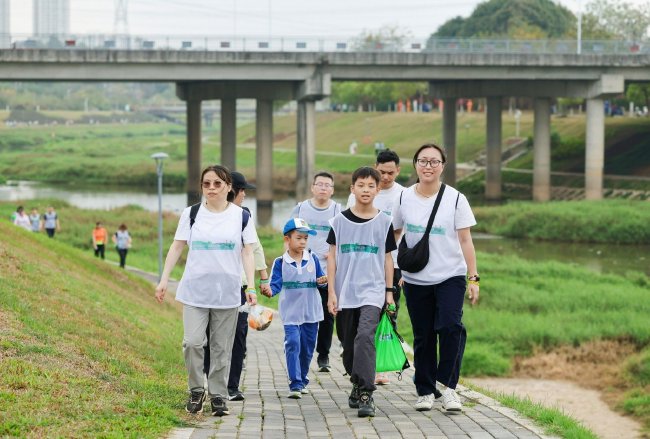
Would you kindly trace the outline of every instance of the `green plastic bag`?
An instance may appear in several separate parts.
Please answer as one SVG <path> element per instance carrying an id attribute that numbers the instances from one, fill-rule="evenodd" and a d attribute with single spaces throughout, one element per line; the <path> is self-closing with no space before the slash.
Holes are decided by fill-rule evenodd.
<path id="1" fill-rule="evenodd" d="M 391 322 L 387 312 L 383 312 L 375 334 L 376 358 L 376 372 L 398 372 L 401 380 L 401 372 L 410 367 L 410 365 L 401 344 L 403 340 L 396 331 Z"/>

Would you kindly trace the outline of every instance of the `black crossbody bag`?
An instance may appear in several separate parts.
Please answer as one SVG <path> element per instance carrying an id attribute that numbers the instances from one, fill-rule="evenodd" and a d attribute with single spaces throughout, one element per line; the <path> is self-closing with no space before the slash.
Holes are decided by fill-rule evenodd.
<path id="1" fill-rule="evenodd" d="M 429 258 L 429 236 L 435 216 L 439 207 L 446 185 L 442 183 L 434 204 L 426 229 L 423 236 L 412 248 L 408 248 L 406 241 L 406 235 L 403 236 L 398 249 L 397 262 L 400 269 L 410 273 L 415 273 L 421 271 L 427 265 Z"/>

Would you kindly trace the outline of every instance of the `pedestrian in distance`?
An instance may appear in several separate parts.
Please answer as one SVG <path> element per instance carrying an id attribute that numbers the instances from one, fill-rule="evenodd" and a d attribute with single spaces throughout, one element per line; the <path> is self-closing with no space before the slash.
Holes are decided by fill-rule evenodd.
<path id="1" fill-rule="evenodd" d="M 319 172 L 314 177 L 311 189 L 312 198 L 298 203 L 291 213 L 290 218 L 303 218 L 316 233 L 309 241 L 309 247 L 319 260 L 321 266 L 326 273 L 329 248 L 326 240 L 331 229 L 330 220 L 342 210 L 341 205 L 331 199 L 334 193 L 334 177 L 329 172 Z M 320 287 L 319 292 L 321 296 L 324 318 L 319 324 L 316 349 L 317 353 L 317 362 L 320 372 L 330 372 L 331 368 L 329 360 L 329 356 L 334 328 L 334 317 L 327 310 L 328 293 L 326 287 Z"/>
<path id="2" fill-rule="evenodd" d="M 391 217 L 394 203 L 400 196 L 405 187 L 395 181 L 400 172 L 400 157 L 393 151 L 388 149 L 380 152 L 377 156 L 374 168 L 380 173 L 381 179 L 379 185 L 379 192 L 373 202 L 374 207 Z M 393 297 L 395 304 L 395 312 L 389 312 L 389 316 L 396 330 L 397 330 L 397 317 L 400 305 L 401 289 L 400 283 L 401 273 L 397 263 L 397 252 L 396 250 L 391 253 L 394 265 L 393 282 Z M 375 379 L 375 384 L 381 385 L 385 385 L 390 383 L 387 373 L 378 373 Z M 347 208 L 350 208 L 355 205 L 355 196 L 352 192 L 348 197 Z"/>
<path id="3" fill-rule="evenodd" d="M 476 222 L 466 197 L 455 189 L 444 185 L 441 180 L 446 160 L 444 149 L 437 144 L 425 144 L 418 149 L 413 158 L 413 164 L 419 181 L 404 191 L 392 210 L 396 236 L 404 230 L 405 234 L 402 239 L 410 249 L 423 238 L 430 217 L 436 204 L 436 198 L 440 197 L 439 208 L 435 214 L 428 238 L 429 258 L 426 266 L 420 271 L 411 273 L 402 268 L 403 287 L 414 336 L 415 384 L 418 396 L 415 409 L 419 411 L 431 410 L 435 398 L 442 397 L 443 408 L 448 411 L 462 411 L 462 403 L 455 391 L 458 382 L 466 340 L 466 330 L 461 321 L 465 290 L 473 306 L 479 299 L 479 276 L 470 229 Z"/>
<path id="4" fill-rule="evenodd" d="M 108 239 L 108 235 L 107 230 L 103 226 L 101 222 L 96 222 L 95 228 L 93 229 L 92 238 L 94 253 L 96 257 L 101 257 L 101 259 L 105 259 L 105 247 L 107 243 Z"/>
<path id="5" fill-rule="evenodd" d="M 45 213 L 43 214 L 41 227 L 46 231 L 48 237 L 53 238 L 55 234 L 55 232 L 60 231 L 60 223 L 57 214 L 52 206 L 48 206 Z"/>
<path id="6" fill-rule="evenodd" d="M 254 306 L 257 302 L 254 284 L 254 263 L 252 246 L 257 240 L 255 227 L 247 212 L 227 199 L 233 184 L 231 173 L 225 166 L 213 165 L 204 169 L 201 174 L 201 184 L 203 199 L 200 204 L 186 208 L 181 215 L 173 242 L 168 252 L 160 281 L 156 288 L 156 299 L 162 304 L 167 290 L 170 274 L 187 244 L 189 248 L 184 271 L 176 293 L 176 300 L 183 304 L 183 351 L 188 377 L 188 399 L 185 410 L 192 415 L 201 412 L 206 398 L 203 369 L 204 363 L 204 346 L 207 340 L 205 328 L 210 327 L 209 345 L 211 361 L 207 381 L 212 416 L 222 416 L 230 414 L 227 406 L 228 392 L 227 388 L 232 351 L 241 300 L 241 273 L 243 265 L 248 287 L 245 291 L 247 303 Z"/>
<path id="7" fill-rule="evenodd" d="M 322 302 L 318 288 L 326 286 L 327 278 L 322 270 L 317 256 L 308 249 L 308 238 L 317 234 L 309 226 L 305 220 L 300 218 L 289 219 L 283 228 L 284 242 L 288 250 L 274 261 L 271 278 L 271 292 L 265 294 L 271 297 L 279 294 L 279 312 L 283 322 L 285 335 L 284 345 L 289 383 L 289 391 L 288 398 L 299 399 L 305 394 L 309 393 L 307 387 L 309 383 L 308 373 L 316 342 L 319 322 L 323 320 Z"/>
<path id="8" fill-rule="evenodd" d="M 128 251 L 131 247 L 132 243 L 132 239 L 128 231 L 127 227 L 123 222 L 119 227 L 112 237 L 112 240 L 115 245 L 117 251 L 120 259 L 120 267 L 125 269 L 125 264 L 126 258 Z"/>
<path id="9" fill-rule="evenodd" d="M 245 290 L 248 288 L 246 274 L 242 272 L 241 303 L 240 311 L 238 314 L 236 331 L 232 349 L 230 370 L 228 381 L 228 400 L 233 401 L 242 401 L 246 398 L 240 388 L 240 381 L 247 349 L 246 344 L 248 329 L 248 318 L 249 314 L 245 306 L 246 300 Z M 244 175 L 236 171 L 231 172 L 233 189 L 228 195 L 227 199 L 250 214 L 249 208 L 242 206 L 247 190 L 254 190 L 255 186 L 247 182 Z M 255 271 L 259 272 L 260 280 L 260 289 L 263 294 L 270 293 L 269 278 L 263 248 L 256 233 L 256 242 L 252 244 Z M 204 374 L 208 375 L 210 368 L 209 325 L 207 331 L 208 341 L 204 350 Z"/>
<path id="10" fill-rule="evenodd" d="M 397 248 L 390 216 L 384 214 L 373 206 L 381 177 L 378 171 L 369 167 L 362 167 L 353 172 L 351 190 L 355 197 L 355 205 L 339 214 L 331 220 L 332 228 L 326 242 L 331 246 L 328 257 L 328 311 L 337 317 L 337 327 L 343 331 L 343 365 L 353 385 L 348 401 L 349 408 L 357 408 L 359 417 L 375 416 L 375 406 L 373 398 L 376 364 L 375 335 L 381 312 L 384 307 L 393 304 L 393 262 L 390 252 Z"/>
<path id="11" fill-rule="evenodd" d="M 30 219 L 28 214 L 24 210 L 24 206 L 18 206 L 13 220 L 13 224 L 23 228 L 26 230 L 31 231 L 32 227 Z"/>
<path id="12" fill-rule="evenodd" d="M 31 230 L 34 232 L 39 232 L 41 228 L 41 218 L 38 212 L 38 208 L 32 208 L 31 213 L 29 216 L 30 221 L 31 225 Z"/>

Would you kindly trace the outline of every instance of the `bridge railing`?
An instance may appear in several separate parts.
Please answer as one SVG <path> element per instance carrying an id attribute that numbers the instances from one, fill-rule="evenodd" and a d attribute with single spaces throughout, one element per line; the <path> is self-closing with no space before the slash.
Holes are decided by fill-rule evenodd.
<path id="1" fill-rule="evenodd" d="M 0 34 L 0 49 L 57 49 L 76 50 L 80 49 L 177 51 L 211 51 L 264 52 L 344 52 L 367 53 L 441 53 L 445 54 L 480 53 L 509 54 L 578 54 L 578 49 L 576 40 L 522 40 L 459 38 L 437 38 L 362 42 L 358 38 L 275 37 L 271 38 L 256 36 L 147 36 L 94 34 L 42 35 Z M 580 53 L 585 54 L 621 54 L 630 55 L 650 53 L 650 41 L 633 42 L 618 40 L 582 40 Z"/>

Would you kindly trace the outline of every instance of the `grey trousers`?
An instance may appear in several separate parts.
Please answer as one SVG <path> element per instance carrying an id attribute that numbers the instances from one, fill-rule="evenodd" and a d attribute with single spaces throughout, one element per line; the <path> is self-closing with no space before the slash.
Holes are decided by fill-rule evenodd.
<path id="1" fill-rule="evenodd" d="M 380 308 L 369 305 L 365 305 L 358 308 L 341 309 L 337 315 L 337 331 L 341 331 L 343 347 L 343 363 L 346 373 L 350 375 L 351 382 L 358 385 L 359 390 L 373 392 L 376 388 L 374 383 L 376 370 L 376 358 L 375 335 L 381 312 Z"/>
<path id="2" fill-rule="evenodd" d="M 183 345 L 183 351 L 188 377 L 188 390 L 202 390 L 204 386 L 204 346 L 207 340 L 206 333 L 208 322 L 210 323 L 210 355 L 211 361 L 208 376 L 208 394 L 212 397 L 217 396 L 228 397 L 227 386 L 230 368 L 231 356 L 239 308 L 219 309 L 202 308 L 184 305 L 183 312 L 183 324 L 184 328 Z"/>

